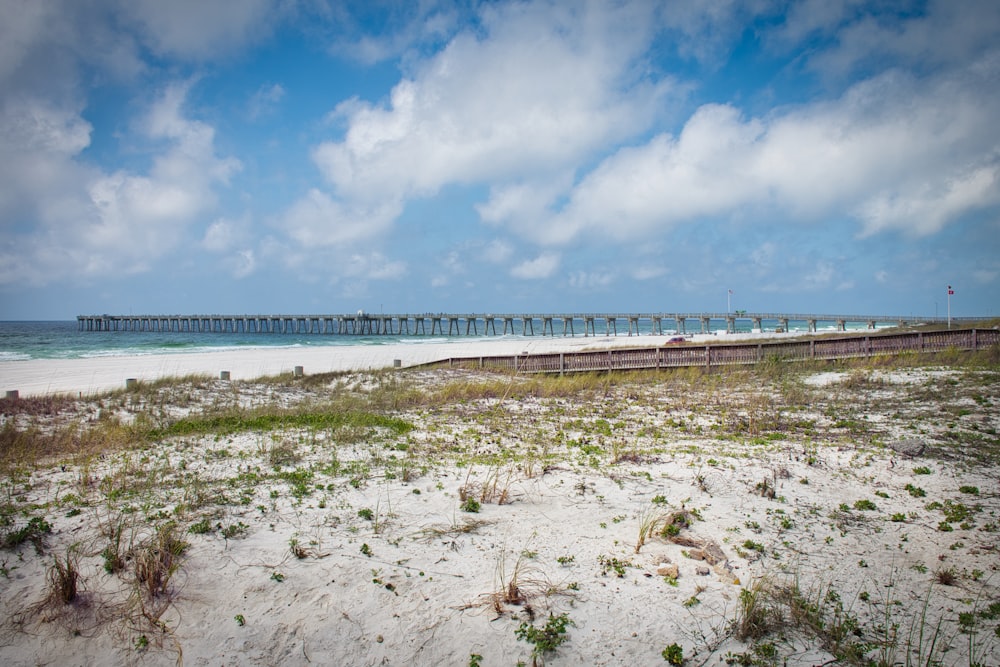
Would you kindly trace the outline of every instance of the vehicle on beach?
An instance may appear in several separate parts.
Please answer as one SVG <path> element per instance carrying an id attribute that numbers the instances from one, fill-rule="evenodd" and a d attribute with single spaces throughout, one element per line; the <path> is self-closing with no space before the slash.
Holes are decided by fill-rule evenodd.
<path id="1" fill-rule="evenodd" d="M 682 336 L 674 336 L 667 340 L 665 344 L 675 344 L 682 343 L 686 342 L 686 338 Z"/>

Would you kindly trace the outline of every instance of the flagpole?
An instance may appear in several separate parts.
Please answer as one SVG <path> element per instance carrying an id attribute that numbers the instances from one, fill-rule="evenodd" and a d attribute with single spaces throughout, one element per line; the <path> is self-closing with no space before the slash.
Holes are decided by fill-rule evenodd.
<path id="1" fill-rule="evenodd" d="M 948 285 L 947 294 L 947 306 L 948 328 L 950 331 L 951 327 L 951 323 L 950 302 L 950 297 L 953 293 L 952 285 Z"/>

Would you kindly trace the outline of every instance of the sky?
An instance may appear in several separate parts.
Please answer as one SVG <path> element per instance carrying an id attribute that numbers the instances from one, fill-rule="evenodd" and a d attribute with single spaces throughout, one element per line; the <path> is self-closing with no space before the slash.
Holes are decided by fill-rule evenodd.
<path id="1" fill-rule="evenodd" d="M 0 320 L 73 319 L 79 314 L 234 314 L 391 313 L 758 312 L 937 316 L 1000 316 L 1000 3 L 995 0 L 718 0 L 608 1 L 64 0 L 0 0 Z"/>

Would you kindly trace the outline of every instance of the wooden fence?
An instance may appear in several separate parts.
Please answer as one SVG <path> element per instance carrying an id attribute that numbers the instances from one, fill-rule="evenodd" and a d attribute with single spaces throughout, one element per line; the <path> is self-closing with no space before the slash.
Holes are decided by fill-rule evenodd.
<path id="1" fill-rule="evenodd" d="M 763 341 L 752 343 L 695 345 L 686 343 L 644 348 L 617 348 L 574 352 L 452 358 L 424 365 L 434 367 L 484 368 L 526 373 L 560 373 L 611 371 L 702 366 L 706 368 L 733 365 L 750 365 L 771 359 L 783 361 L 851 359 L 906 353 L 929 353 L 953 350 L 976 351 L 1000 344 L 1000 329 L 966 329 L 922 332 L 912 332 L 788 341 Z"/>

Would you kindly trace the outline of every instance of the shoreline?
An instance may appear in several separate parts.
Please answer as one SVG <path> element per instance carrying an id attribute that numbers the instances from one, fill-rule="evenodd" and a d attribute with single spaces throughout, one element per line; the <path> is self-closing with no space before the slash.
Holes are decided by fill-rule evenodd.
<path id="1" fill-rule="evenodd" d="M 405 368 L 450 358 L 552 353 L 619 347 L 658 347 L 670 340 L 674 335 L 643 335 L 638 336 L 570 337 L 546 337 L 442 342 L 437 343 L 258 348 L 176 353 L 111 356 L 80 359 L 41 359 L 0 361 L 0 390 L 17 392 L 22 397 L 62 394 L 92 395 L 125 387 L 127 379 L 149 382 L 164 378 L 191 375 L 219 376 L 222 371 L 229 371 L 231 380 L 244 381 L 291 372 L 301 365 L 305 374 L 351 371 L 366 371 L 390 368 L 398 361 Z M 700 343 L 730 339 L 744 341 L 749 339 L 800 336 L 801 332 L 778 334 L 770 332 L 744 332 L 732 334 L 717 333 L 686 335 L 688 342 Z"/>

